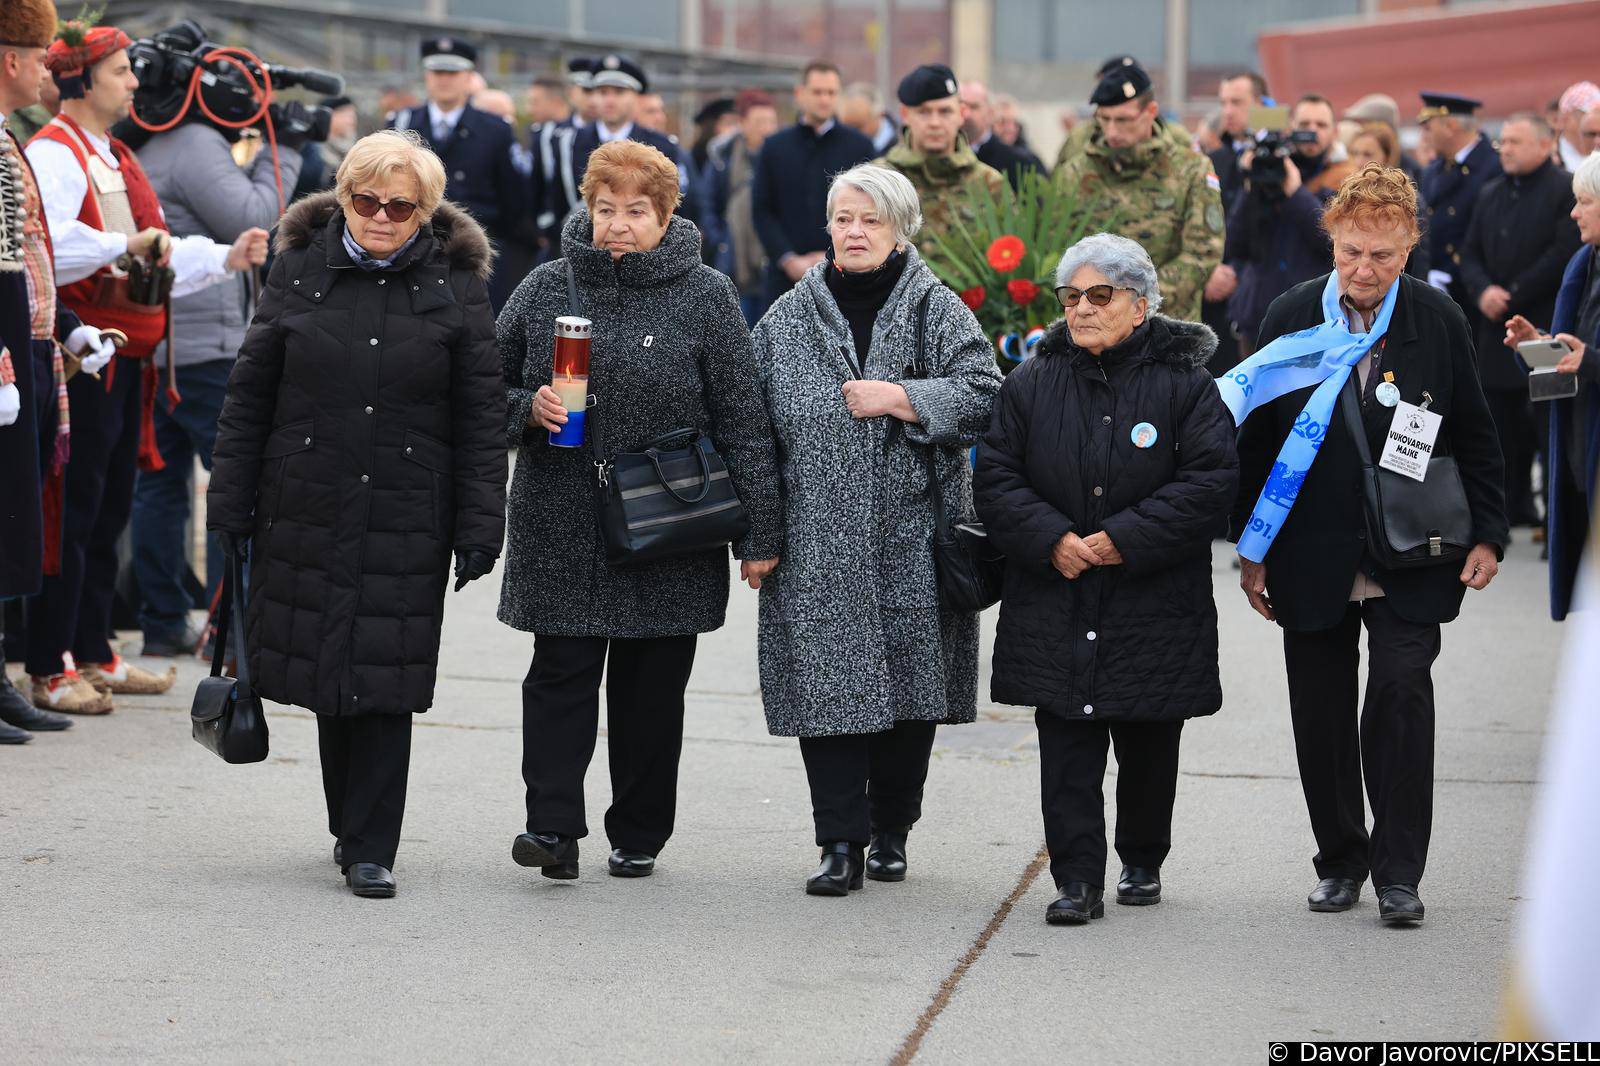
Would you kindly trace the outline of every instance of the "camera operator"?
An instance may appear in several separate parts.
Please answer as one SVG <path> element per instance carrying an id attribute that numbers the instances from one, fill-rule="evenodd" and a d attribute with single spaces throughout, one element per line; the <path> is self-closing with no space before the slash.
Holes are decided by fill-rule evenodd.
<path id="1" fill-rule="evenodd" d="M 165 466 L 159 470 L 141 472 L 136 485 L 131 524 L 134 571 L 140 592 L 140 618 L 146 655 L 183 654 L 198 642 L 187 621 L 193 604 L 186 589 L 185 537 L 192 510 L 194 457 L 210 470 L 213 443 L 229 376 L 252 314 L 249 273 L 226 275 L 208 287 L 173 300 L 171 338 L 180 402 L 170 408 L 158 402 L 154 414 L 156 441 Z M 251 229 L 272 230 L 281 214 L 280 188 L 286 200 L 294 190 L 304 162 L 303 148 L 312 138 L 304 125 L 275 122 L 279 152 L 262 149 L 243 169 L 234 161 L 233 148 L 242 131 L 215 126 L 197 106 L 174 129 L 154 134 L 136 151 L 176 237 L 201 236 L 228 245 Z M 206 599 L 220 584 L 223 560 L 221 547 L 212 535 L 206 546 Z M 144 88 L 153 95 L 166 88 L 153 84 Z"/>
<path id="2" fill-rule="evenodd" d="M 1310 93 L 1296 103 L 1291 118 L 1292 131 L 1267 131 L 1239 160 L 1245 174 L 1245 192 L 1235 202 L 1228 221 L 1226 261 L 1237 265 L 1239 283 L 1228 307 L 1244 356 L 1254 350 L 1256 334 L 1271 301 L 1295 285 L 1328 272 L 1332 264 L 1330 242 L 1320 223 L 1323 208 L 1353 169 L 1347 161 L 1330 162 L 1329 154 L 1335 143 L 1337 127 L 1333 107 L 1326 98 Z"/>

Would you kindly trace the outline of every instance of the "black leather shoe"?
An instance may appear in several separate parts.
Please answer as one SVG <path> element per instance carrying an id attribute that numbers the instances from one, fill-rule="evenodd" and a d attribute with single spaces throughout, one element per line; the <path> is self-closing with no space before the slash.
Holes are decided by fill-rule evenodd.
<path id="1" fill-rule="evenodd" d="M 644 852 L 619 848 L 612 851 L 608 861 L 608 871 L 611 876 L 632 878 L 647 877 L 653 873 L 656 857 Z"/>
<path id="2" fill-rule="evenodd" d="M 515 839 L 512 850 L 513 860 L 521 866 L 539 868 L 543 876 L 553 879 L 571 880 L 579 877 L 578 859 L 579 855 L 578 843 L 575 839 L 552 833 L 523 833 Z"/>
<path id="3" fill-rule="evenodd" d="M 1420 925 L 1424 919 L 1425 908 L 1417 892 L 1416 886 L 1407 884 L 1397 884 L 1378 888 L 1380 921 L 1391 926 Z"/>
<path id="4" fill-rule="evenodd" d="M 32 733 L 0 721 L 0 745 L 19 745 L 29 743 L 32 739 Z"/>
<path id="5" fill-rule="evenodd" d="M 1358 901 L 1362 882 L 1353 879 L 1345 878 L 1323 878 L 1308 896 L 1308 908 L 1314 912 L 1341 912 L 1350 910 Z"/>
<path id="6" fill-rule="evenodd" d="M 1117 888 L 1116 902 L 1121 905 L 1138 906 L 1156 905 L 1161 899 L 1160 868 L 1149 868 L 1124 865 Z"/>
<path id="7" fill-rule="evenodd" d="M 876 881 L 887 882 L 899 882 L 905 880 L 907 872 L 906 845 L 910 827 L 873 830 L 865 861 L 865 876 Z"/>
<path id="8" fill-rule="evenodd" d="M 1093 919 L 1103 918 L 1104 912 L 1103 889 L 1092 886 L 1085 882 L 1070 882 L 1060 888 L 1058 896 L 1047 908 L 1046 919 L 1049 924 L 1084 924 Z"/>
<path id="9" fill-rule="evenodd" d="M 11 683 L 0 669 L 0 723 L 33 733 L 71 729 L 72 721 L 66 716 L 38 708 Z"/>
<path id="10" fill-rule="evenodd" d="M 822 896 L 848 896 L 848 891 L 863 888 L 864 864 L 862 847 L 848 842 L 830 842 L 822 846 L 821 864 L 816 872 L 807 879 L 805 887 L 806 894 Z"/>
<path id="11" fill-rule="evenodd" d="M 396 894 L 396 882 L 390 870 L 376 863 L 358 862 L 352 864 L 345 874 L 347 884 L 355 896 L 366 898 L 390 898 Z"/>
<path id="12" fill-rule="evenodd" d="M 333 858 L 336 866 L 343 870 L 342 853 L 342 844 L 336 842 L 333 848 Z"/>

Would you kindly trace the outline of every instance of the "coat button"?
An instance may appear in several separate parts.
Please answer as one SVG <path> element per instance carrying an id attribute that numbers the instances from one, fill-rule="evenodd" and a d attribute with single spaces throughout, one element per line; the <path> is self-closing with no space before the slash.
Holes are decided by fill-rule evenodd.
<path id="1" fill-rule="evenodd" d="M 412 446 L 405 446 L 405 454 L 409 455 L 412 454 L 413 450 Z"/>
<path id="2" fill-rule="evenodd" d="M 369 475 L 363 474 L 360 479 L 362 483 L 369 483 L 370 479 Z"/>
<path id="3" fill-rule="evenodd" d="M 312 443 L 312 438 L 308 437 L 304 439 L 304 444 L 309 447 Z"/>
<path id="4" fill-rule="evenodd" d="M 364 412 L 368 415 L 372 415 L 374 412 L 374 408 L 370 405 L 364 407 Z"/>
<path id="5" fill-rule="evenodd" d="M 377 338 L 369 338 L 369 346 L 376 346 L 379 342 Z"/>
<path id="6" fill-rule="evenodd" d="M 1103 496 L 1103 488 L 1100 486 L 1095 486 L 1092 491 L 1095 497 L 1099 497 Z"/>
<path id="7" fill-rule="evenodd" d="M 320 291 L 314 293 L 314 297 L 319 299 L 322 295 Z"/>
<path id="8" fill-rule="evenodd" d="M 1086 639 L 1091 642 L 1097 640 L 1097 633 L 1091 630 L 1087 632 Z"/>
<path id="9" fill-rule="evenodd" d="M 292 281 L 292 285 L 297 286 L 301 285 L 300 279 L 295 279 Z"/>
<path id="10" fill-rule="evenodd" d="M 379 278 L 376 283 L 381 286 L 386 284 L 386 278 Z"/>
<path id="11" fill-rule="evenodd" d="M 464 181 L 466 176 L 464 171 L 456 171 L 454 175 L 454 180 L 459 181 Z"/>
<path id="12" fill-rule="evenodd" d="M 444 284 L 445 279 L 441 278 L 439 278 L 435 280 L 437 284 Z"/>
<path id="13" fill-rule="evenodd" d="M 1456 210 L 1452 205 L 1447 208 L 1447 215 L 1452 216 L 1456 215 Z"/>
<path id="14" fill-rule="evenodd" d="M 1109 425 L 1113 422 L 1111 416 L 1102 416 L 1102 424 Z"/>
<path id="15" fill-rule="evenodd" d="M 418 291 L 420 290 L 420 286 L 414 285 L 412 286 L 413 290 L 414 291 Z"/>
<path id="16" fill-rule="evenodd" d="M 1091 715 L 1093 712 L 1093 707 L 1090 703 L 1083 706 L 1083 714 L 1087 715 Z"/>

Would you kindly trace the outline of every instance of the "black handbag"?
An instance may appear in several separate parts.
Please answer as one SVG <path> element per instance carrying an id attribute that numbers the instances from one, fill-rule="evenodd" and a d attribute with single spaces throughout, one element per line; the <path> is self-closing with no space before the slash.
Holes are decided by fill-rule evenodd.
<path id="1" fill-rule="evenodd" d="M 667 558 L 723 548 L 744 536 L 750 528 L 749 516 L 736 493 L 724 461 L 709 436 L 698 429 L 677 429 L 644 445 L 640 450 L 620 452 L 606 459 L 601 449 L 598 430 L 605 422 L 590 412 L 587 427 L 597 479 L 597 515 L 608 564 L 620 568 L 643 565 Z M 568 261 L 566 269 L 571 314 L 582 316 L 573 268 Z"/>
<path id="2" fill-rule="evenodd" d="M 1407 569 L 1455 562 L 1464 559 L 1472 548 L 1472 515 L 1454 457 L 1435 454 L 1430 458 L 1425 480 L 1421 482 L 1374 464 L 1355 390 L 1347 385 L 1340 396 L 1346 421 L 1353 435 L 1362 468 L 1363 501 L 1368 550 L 1379 565 L 1387 569 Z"/>
<path id="3" fill-rule="evenodd" d="M 241 645 L 237 666 L 238 678 L 223 675 L 223 666 L 228 647 L 230 623 L 236 616 L 242 634 L 245 617 L 243 563 L 237 556 L 230 555 L 220 597 L 211 676 L 202 680 L 196 691 L 191 708 L 192 737 L 226 762 L 242 764 L 262 761 L 267 757 L 269 744 L 268 725 L 259 699 L 252 690 L 248 675 L 248 658 Z"/>
<path id="4" fill-rule="evenodd" d="M 1001 599 L 1004 576 L 1004 557 L 992 545 L 982 524 L 975 522 L 951 524 L 945 508 L 945 501 L 936 461 L 938 445 L 928 445 L 922 449 L 929 476 L 931 504 L 935 514 L 935 529 L 932 540 L 932 553 L 940 602 L 948 610 L 966 613 L 982 612 Z M 929 294 L 925 294 L 919 305 L 914 350 L 910 373 L 912 378 L 926 378 L 930 376 L 925 354 L 925 341 Z"/>

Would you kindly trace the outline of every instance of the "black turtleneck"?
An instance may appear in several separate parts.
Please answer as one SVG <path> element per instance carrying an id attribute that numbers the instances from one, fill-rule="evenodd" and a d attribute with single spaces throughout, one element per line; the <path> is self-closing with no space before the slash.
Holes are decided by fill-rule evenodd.
<path id="1" fill-rule="evenodd" d="M 848 324 L 854 344 L 857 361 L 856 372 L 862 375 L 866 366 L 876 316 L 887 301 L 903 273 L 907 260 L 903 250 L 894 250 L 880 267 L 869 271 L 845 272 L 833 262 L 832 249 L 827 254 L 826 284 Z"/>

